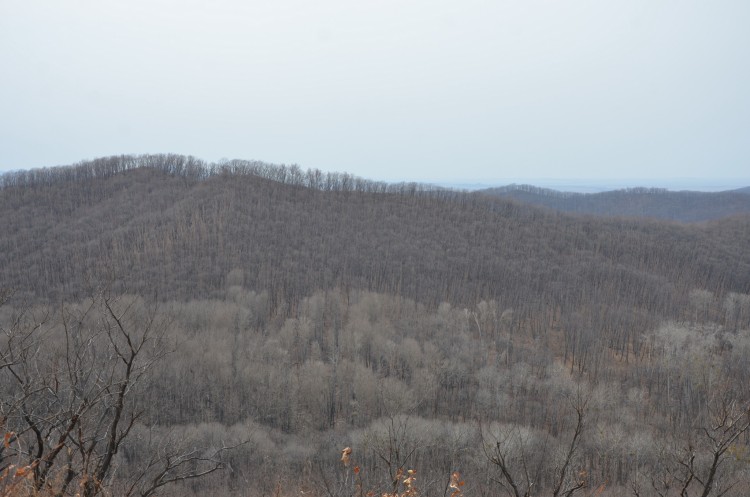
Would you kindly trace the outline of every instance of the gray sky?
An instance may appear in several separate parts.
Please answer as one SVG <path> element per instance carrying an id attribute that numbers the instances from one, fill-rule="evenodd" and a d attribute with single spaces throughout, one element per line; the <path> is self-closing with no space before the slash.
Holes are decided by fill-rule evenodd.
<path id="1" fill-rule="evenodd" d="M 671 177 L 696 182 L 750 184 L 750 0 L 418 0 L 336 1 L 332 0 L 214 1 L 168 0 L 0 0 L 0 171 L 67 164 L 108 154 L 165 152 L 188 154 L 210 161 L 226 158 L 256 159 L 351 173 L 373 179 L 454 182 L 569 179 L 668 184 Z"/>

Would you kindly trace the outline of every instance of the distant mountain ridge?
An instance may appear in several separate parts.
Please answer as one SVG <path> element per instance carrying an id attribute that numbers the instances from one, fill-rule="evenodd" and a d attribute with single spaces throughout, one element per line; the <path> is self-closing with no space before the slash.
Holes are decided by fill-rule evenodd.
<path id="1" fill-rule="evenodd" d="M 562 212 L 609 217 L 625 217 L 646 218 L 685 222 L 698 222 L 719 219 L 735 215 L 750 213 L 750 187 L 719 192 L 673 191 L 662 188 L 650 188 L 640 187 L 615 190 L 598 193 L 587 193 L 567 192 L 527 185 L 510 185 L 480 190 L 481 194 L 505 198 Z"/>

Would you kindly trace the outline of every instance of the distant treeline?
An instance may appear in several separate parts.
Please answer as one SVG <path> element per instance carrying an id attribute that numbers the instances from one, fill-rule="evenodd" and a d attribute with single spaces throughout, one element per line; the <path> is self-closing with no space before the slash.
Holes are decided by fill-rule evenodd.
<path id="1" fill-rule="evenodd" d="M 270 164 L 260 161 L 234 160 L 224 160 L 217 163 L 209 163 L 194 157 L 175 154 L 146 154 L 144 155 L 123 155 L 106 157 L 77 163 L 73 165 L 8 172 L 0 175 L 0 187 L 31 187 L 50 186 L 57 183 L 109 178 L 118 174 L 135 169 L 146 168 L 193 180 L 201 180 L 224 175 L 251 175 L 288 185 L 299 186 L 325 191 L 345 191 L 387 193 L 450 191 L 436 186 L 412 182 L 408 183 L 389 183 L 369 180 L 346 173 L 334 172 L 323 172 L 318 169 L 303 170 L 297 165 L 280 165 Z"/>
<path id="2" fill-rule="evenodd" d="M 598 193 L 586 193 L 564 192 L 527 185 L 509 185 L 504 187 L 485 189 L 482 193 L 568 213 L 615 217 L 629 217 L 648 218 L 687 222 L 706 221 L 741 214 L 750 214 L 750 196 L 747 188 L 720 192 L 674 191 L 658 188 L 637 187 Z"/>

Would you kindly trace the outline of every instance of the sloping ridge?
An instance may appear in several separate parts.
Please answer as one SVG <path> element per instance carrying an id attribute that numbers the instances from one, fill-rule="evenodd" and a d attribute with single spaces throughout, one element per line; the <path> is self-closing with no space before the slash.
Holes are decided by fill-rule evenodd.
<path id="1" fill-rule="evenodd" d="M 246 287 L 269 292 L 272 307 L 281 312 L 318 288 L 359 288 L 403 296 L 432 306 L 444 301 L 460 304 L 495 298 L 517 308 L 561 302 L 574 306 L 596 300 L 668 315 L 692 288 L 747 293 L 750 289 L 750 218 L 740 217 L 697 227 L 635 220 L 582 219 L 544 211 L 505 200 L 414 185 L 383 185 L 340 174 L 326 186 L 325 174 L 313 187 L 296 180 L 279 181 L 281 166 L 263 165 L 264 171 L 211 165 L 187 174 L 154 164 L 154 156 L 148 156 L 149 165 L 72 179 L 7 184 L 0 192 L 0 279 L 29 299 L 77 299 L 106 281 L 116 290 L 184 299 L 222 295 L 229 272 L 240 270 Z M 294 171 L 295 178 L 308 178 L 309 172 Z"/>

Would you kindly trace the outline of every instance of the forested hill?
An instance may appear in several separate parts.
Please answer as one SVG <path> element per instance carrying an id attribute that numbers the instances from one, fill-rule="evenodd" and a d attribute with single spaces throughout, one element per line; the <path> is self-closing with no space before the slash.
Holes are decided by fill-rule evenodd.
<path id="1" fill-rule="evenodd" d="M 634 188 L 595 193 L 583 193 L 565 192 L 526 185 L 509 185 L 507 186 L 482 190 L 486 194 L 515 200 L 528 204 L 541 206 L 563 212 L 612 217 L 629 217 L 648 218 L 687 222 L 695 222 L 718 219 L 734 215 L 750 213 L 750 187 L 736 190 L 717 192 L 679 191 L 650 188 Z"/>
<path id="2" fill-rule="evenodd" d="M 504 199 L 403 184 L 397 185 L 369 182 L 343 174 L 327 174 L 290 167 L 238 161 L 208 165 L 187 156 L 115 156 L 61 168 L 5 174 L 0 192 L 0 279 L 28 299 L 74 299 L 90 294 L 92 282 L 113 281 L 113 290 L 157 295 L 163 299 L 186 299 L 223 295 L 229 273 L 242 275 L 239 283 L 248 288 L 269 291 L 271 311 L 284 309 L 316 289 L 337 288 L 370 290 L 404 297 L 433 306 L 445 302 L 469 305 L 482 299 L 500 299 L 517 308 L 566 304 L 569 309 L 596 299 L 611 305 L 665 315 L 676 313 L 692 288 L 702 288 L 718 294 L 750 291 L 750 216 L 741 216 L 697 227 L 651 221 L 586 219 L 545 211 Z"/>

